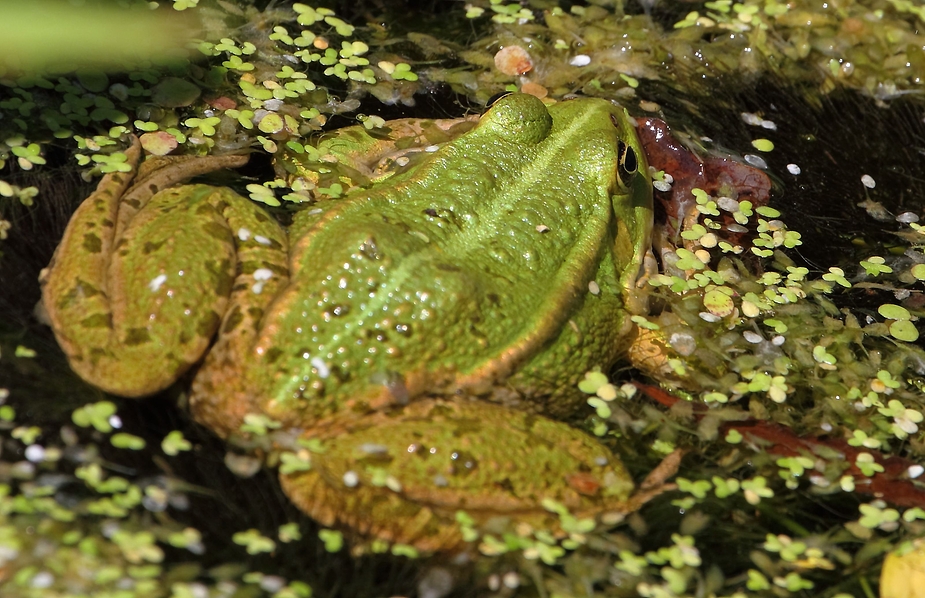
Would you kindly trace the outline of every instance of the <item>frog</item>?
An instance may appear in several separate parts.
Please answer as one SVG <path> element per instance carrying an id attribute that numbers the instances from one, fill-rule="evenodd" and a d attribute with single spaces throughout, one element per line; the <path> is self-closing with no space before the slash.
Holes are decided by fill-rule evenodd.
<path id="1" fill-rule="evenodd" d="M 321 162 L 333 155 L 361 180 L 339 198 L 323 199 L 296 213 L 287 228 L 263 208 L 227 187 L 183 183 L 196 175 L 244 164 L 246 156 L 181 157 L 166 163 L 142 162 L 137 142 L 126 153 L 132 172 L 108 174 L 75 212 L 41 281 L 47 318 L 74 371 L 92 385 L 118 396 L 144 398 L 190 375 L 189 407 L 194 419 L 223 438 L 237 438 L 256 414 L 287 438 L 298 465 L 281 469 L 279 481 L 293 503 L 322 525 L 427 551 L 459 551 L 481 534 L 549 528 L 563 535 L 563 516 L 614 522 L 669 487 L 649 480 L 637 487 L 620 458 L 597 438 L 568 423 L 587 402 L 577 385 L 588 370 L 609 368 L 626 354 L 636 331 L 631 315 L 646 312 L 645 293 L 638 284 L 652 231 L 652 188 L 644 153 L 627 110 L 605 99 L 581 98 L 551 103 L 517 92 L 498 100 L 478 118 L 391 122 L 377 136 L 354 126 L 326 140 Z M 400 148 L 409 131 L 439 130 L 440 142 L 423 144 L 412 160 L 389 158 L 390 168 L 378 168 L 369 148 L 380 154 Z M 285 167 L 298 174 L 297 160 Z"/>

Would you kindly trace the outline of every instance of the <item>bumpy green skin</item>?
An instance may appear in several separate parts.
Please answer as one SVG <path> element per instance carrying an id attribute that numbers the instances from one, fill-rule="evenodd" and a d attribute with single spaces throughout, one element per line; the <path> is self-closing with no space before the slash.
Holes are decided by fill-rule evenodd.
<path id="1" fill-rule="evenodd" d="M 236 432 L 247 413 L 262 413 L 325 443 L 326 451 L 312 456 L 313 470 L 281 477 L 295 503 L 325 524 L 344 524 L 360 532 L 431 549 L 452 549 L 463 543 L 458 527 L 450 524 L 457 509 L 467 510 L 481 527 L 500 517 L 545 526 L 550 515 L 540 501 L 552 497 L 580 514 L 630 510 L 632 483 L 621 464 L 592 438 L 546 417 L 570 414 L 584 401 L 575 385 L 586 370 L 611 365 L 625 351 L 632 328 L 626 316 L 651 228 L 651 192 L 643 153 L 624 110 L 604 100 L 579 99 L 548 106 L 530 96 L 515 94 L 497 102 L 474 127 L 387 180 L 299 214 L 289 231 L 288 278 L 280 260 L 286 241 L 269 232 L 261 254 L 245 255 L 253 240 L 240 242 L 236 231 L 266 225 L 265 216 L 232 221 L 219 232 L 215 213 L 244 202 L 230 191 L 191 186 L 157 194 L 141 212 L 160 211 L 138 227 L 129 223 L 112 256 L 142 270 L 139 284 L 106 293 L 113 315 L 110 336 L 91 335 L 82 322 L 54 326 L 73 360 L 118 362 L 122 374 L 167 363 L 166 381 L 195 358 L 170 339 L 204 338 L 214 313 L 223 319 L 217 340 L 193 382 L 191 405 L 195 418 L 225 437 Z M 158 273 L 194 272 L 201 281 L 187 290 L 178 276 L 160 305 L 177 303 L 178 310 L 154 312 L 146 284 Z M 165 356 L 127 363 L 125 344 L 146 321 L 149 341 Z M 176 197 L 195 200 L 179 220 L 190 221 L 179 236 L 157 222 L 173 210 Z M 157 391 L 164 383 L 128 390 L 74 367 L 94 384 L 130 396 Z M 45 304 L 62 306 L 83 293 L 72 285 L 56 292 L 45 286 Z M 152 245 L 178 242 L 189 236 L 183 257 L 146 252 Z M 633 150 L 639 167 L 631 174 L 621 166 L 620 141 Z M 72 255 L 87 251 L 74 243 L 60 249 L 50 279 Z M 78 264 L 58 276 L 82 281 L 87 277 Z M 256 294 L 253 273 L 273 274 Z M 374 475 L 392 477 L 391 489 L 374 485 Z M 126 283 L 111 279 L 92 283 L 103 289 Z M 219 296 L 236 273 L 230 297 Z M 116 311 L 133 311 L 132 319 L 116 318 Z M 462 466 L 454 454 L 468 456 L 471 466 Z"/>
<path id="2" fill-rule="evenodd" d="M 72 217 L 52 261 L 42 276 L 44 309 L 73 369 L 89 382 L 109 392 L 124 396 L 144 396 L 167 387 L 200 359 L 214 337 L 233 290 L 253 282 L 251 274 L 260 267 L 286 276 L 287 238 L 277 222 L 251 202 L 227 189 L 199 185 L 172 187 L 176 183 L 213 170 L 246 163 L 247 156 L 224 156 L 158 162 L 135 178 L 118 172 L 104 177 L 96 192 L 84 201 Z M 127 153 L 130 163 L 137 164 L 142 149 L 137 141 Z M 252 232 L 248 242 L 233 238 L 243 226 Z M 272 298 L 278 276 L 262 296 L 265 302 Z"/>

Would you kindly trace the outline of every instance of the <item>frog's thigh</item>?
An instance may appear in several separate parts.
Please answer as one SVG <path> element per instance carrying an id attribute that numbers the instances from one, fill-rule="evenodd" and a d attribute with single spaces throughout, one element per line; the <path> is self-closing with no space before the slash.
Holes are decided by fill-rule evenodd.
<path id="1" fill-rule="evenodd" d="M 331 425 L 332 438 L 323 441 L 325 452 L 311 455 L 311 471 L 281 475 L 283 487 L 294 503 L 323 524 L 349 527 L 363 535 L 409 544 L 425 550 L 451 550 L 463 545 L 462 531 L 456 522 L 457 511 L 465 511 L 479 530 L 497 524 L 506 529 L 510 524 L 523 523 L 550 530 L 558 529 L 557 516 L 543 505 L 546 498 L 565 506 L 575 517 L 588 517 L 607 511 L 623 511 L 633 485 L 621 462 L 594 438 L 561 422 L 479 401 L 451 402 L 426 399 L 405 407 L 400 414 L 372 414 L 363 422 L 347 422 L 345 432 Z"/>
<path id="2" fill-rule="evenodd" d="M 64 302 L 71 315 L 60 317 L 64 330 L 56 331 L 70 340 L 69 357 L 73 368 L 85 379 L 107 391 L 126 396 L 148 395 L 169 385 L 201 357 L 223 318 L 233 287 L 262 283 L 253 279 L 261 267 L 272 275 L 282 274 L 285 282 L 286 241 L 283 231 L 272 218 L 244 198 L 227 189 L 198 185 L 168 189 L 157 194 L 134 218 L 116 244 L 100 293 L 81 290 L 78 272 L 74 290 Z M 274 290 L 270 287 L 263 296 L 263 302 L 271 300 Z"/>

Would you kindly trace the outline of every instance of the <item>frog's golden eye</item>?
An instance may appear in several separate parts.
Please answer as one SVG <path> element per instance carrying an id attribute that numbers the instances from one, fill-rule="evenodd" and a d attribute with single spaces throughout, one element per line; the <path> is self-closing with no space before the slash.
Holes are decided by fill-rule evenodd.
<path id="1" fill-rule="evenodd" d="M 620 141 L 618 147 L 618 152 L 621 168 L 629 174 L 635 174 L 638 169 L 638 160 L 634 149 L 622 141 Z"/>
<path id="2" fill-rule="evenodd" d="M 638 160 L 634 149 L 622 141 L 619 141 L 617 150 L 619 158 L 618 175 L 621 181 L 625 186 L 629 186 L 638 169 Z"/>
<path id="3" fill-rule="evenodd" d="M 500 92 L 494 95 L 487 101 L 486 105 L 486 109 L 491 108 L 496 102 L 505 97 L 514 93 L 509 91 L 503 91 L 505 92 Z"/>

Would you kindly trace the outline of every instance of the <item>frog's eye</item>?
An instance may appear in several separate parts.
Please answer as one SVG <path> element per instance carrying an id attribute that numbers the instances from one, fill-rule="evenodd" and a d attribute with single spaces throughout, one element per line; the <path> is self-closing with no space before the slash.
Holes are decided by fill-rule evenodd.
<path id="1" fill-rule="evenodd" d="M 638 168 L 638 160 L 634 149 L 622 141 L 620 141 L 618 145 L 618 152 L 621 168 L 631 175 L 637 172 Z"/>
<path id="2" fill-rule="evenodd" d="M 486 104 L 486 109 L 491 108 L 496 102 L 505 97 L 514 93 L 509 91 L 503 91 L 505 92 L 500 92 L 492 96 L 489 99 Z"/>
<path id="3" fill-rule="evenodd" d="M 638 160 L 634 149 L 622 141 L 618 142 L 619 170 L 619 174 L 622 181 L 626 184 L 638 170 Z"/>

